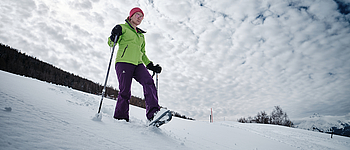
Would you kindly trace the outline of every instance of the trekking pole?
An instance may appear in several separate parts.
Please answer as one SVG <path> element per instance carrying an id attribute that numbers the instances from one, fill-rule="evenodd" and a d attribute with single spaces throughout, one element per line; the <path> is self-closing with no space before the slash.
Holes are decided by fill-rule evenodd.
<path id="1" fill-rule="evenodd" d="M 156 76 L 156 85 L 157 95 L 158 97 L 158 73 L 154 72 L 153 73 L 152 78 L 153 78 L 155 74 Z"/>
<path id="2" fill-rule="evenodd" d="M 156 84 L 157 94 L 158 92 L 158 73 L 157 73 L 153 71 L 152 79 L 154 76 L 155 74 L 156 76 Z"/>
<path id="3" fill-rule="evenodd" d="M 157 94 L 158 96 L 158 73 L 156 73 L 156 84 Z"/>
<path id="4" fill-rule="evenodd" d="M 102 89 L 102 94 L 100 103 L 99 107 L 98 112 L 95 116 L 97 119 L 101 120 L 102 116 L 100 113 L 102 105 L 104 95 L 105 95 L 107 81 L 108 79 L 110 69 L 113 56 L 114 50 L 116 45 L 117 35 L 114 40 L 114 42 L 112 50 L 110 59 L 108 68 L 106 77 L 103 90 Z"/>

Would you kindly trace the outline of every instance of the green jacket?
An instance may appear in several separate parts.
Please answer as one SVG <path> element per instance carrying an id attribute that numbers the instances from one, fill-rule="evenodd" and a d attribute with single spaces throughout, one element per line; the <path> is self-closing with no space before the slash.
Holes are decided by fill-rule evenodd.
<path id="1" fill-rule="evenodd" d="M 136 65 L 142 64 L 143 63 L 147 66 L 150 62 L 150 61 L 146 55 L 145 50 L 145 39 L 143 33 L 147 33 L 141 30 L 142 29 L 137 28 L 138 32 L 132 27 L 128 20 L 124 20 L 127 22 L 124 24 L 120 24 L 115 27 L 112 31 L 112 38 L 113 34 L 115 35 L 119 35 L 117 43 L 119 44 L 119 48 L 117 52 L 116 60 L 116 64 L 118 62 L 123 62 L 130 63 Z M 118 30 L 115 29 L 118 27 Z"/>

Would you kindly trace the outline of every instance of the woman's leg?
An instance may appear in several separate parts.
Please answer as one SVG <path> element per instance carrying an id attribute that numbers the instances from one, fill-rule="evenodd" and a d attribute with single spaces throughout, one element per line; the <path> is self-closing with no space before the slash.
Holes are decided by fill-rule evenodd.
<path id="1" fill-rule="evenodd" d="M 151 119 L 156 111 L 159 111 L 160 107 L 158 104 L 158 100 L 157 91 L 153 80 L 152 77 L 146 68 L 143 64 L 141 64 L 137 66 L 135 70 L 134 75 L 135 80 L 139 82 L 143 87 L 145 100 L 146 106 L 146 113 L 147 119 Z"/>
<path id="2" fill-rule="evenodd" d="M 132 79 L 134 72 L 136 66 L 128 63 L 122 63 L 118 62 L 120 63 L 116 63 L 115 67 L 118 79 L 119 85 L 119 92 L 116 106 L 114 116 L 115 119 L 124 119 L 127 121 L 129 121 L 129 102 L 131 95 L 131 87 Z"/>

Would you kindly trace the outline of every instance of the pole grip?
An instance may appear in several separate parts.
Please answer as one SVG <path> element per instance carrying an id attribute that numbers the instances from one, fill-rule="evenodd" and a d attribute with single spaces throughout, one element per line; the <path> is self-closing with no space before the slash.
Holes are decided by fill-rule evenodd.
<path id="1" fill-rule="evenodd" d="M 152 79 L 156 73 L 155 74 L 155 70 L 154 72 L 153 70 Z"/>

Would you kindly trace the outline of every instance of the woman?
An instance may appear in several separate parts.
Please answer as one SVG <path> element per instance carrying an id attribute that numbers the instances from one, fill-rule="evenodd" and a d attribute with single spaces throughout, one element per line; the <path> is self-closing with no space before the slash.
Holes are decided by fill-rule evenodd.
<path id="1" fill-rule="evenodd" d="M 161 68 L 158 64 L 154 65 L 147 57 L 145 51 L 145 46 L 144 31 L 138 28 L 137 26 L 140 25 L 144 17 L 144 13 L 141 9 L 136 7 L 131 10 L 128 17 L 125 21 L 125 24 L 120 24 L 115 26 L 112 31 L 108 41 L 109 46 L 113 47 L 115 45 L 113 41 L 119 44 L 119 48 L 117 52 L 115 69 L 117 74 L 119 85 L 119 92 L 117 104 L 115 110 L 114 118 L 120 120 L 125 120 L 129 123 L 129 100 L 131 96 L 131 84 L 133 78 L 143 86 L 144 94 L 146 105 L 146 116 L 148 120 L 152 120 L 156 112 L 160 110 L 158 103 L 157 91 L 152 78 L 150 74 L 147 69 L 151 70 L 157 73 L 161 73 Z"/>

